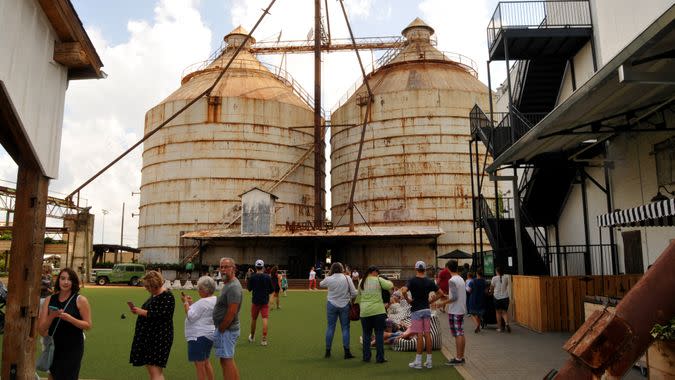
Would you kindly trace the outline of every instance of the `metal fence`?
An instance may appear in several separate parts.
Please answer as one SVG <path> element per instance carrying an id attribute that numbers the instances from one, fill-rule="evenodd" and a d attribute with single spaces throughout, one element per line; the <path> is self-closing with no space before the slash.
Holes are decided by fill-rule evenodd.
<path id="1" fill-rule="evenodd" d="M 561 276 L 582 275 L 586 275 L 585 264 L 585 254 L 587 250 L 587 245 L 560 245 L 562 246 L 537 247 L 549 269 L 550 276 Z M 591 275 L 607 275 L 618 274 L 613 272 L 613 252 L 616 248 L 616 245 L 606 244 L 590 244 Z"/>
<path id="2" fill-rule="evenodd" d="M 502 30 L 508 28 L 556 28 L 587 27 L 591 26 L 590 4 L 588 0 L 578 0 L 574 1 L 529 1 L 499 2 L 490 21 L 487 29 L 488 49 L 491 49 Z"/>

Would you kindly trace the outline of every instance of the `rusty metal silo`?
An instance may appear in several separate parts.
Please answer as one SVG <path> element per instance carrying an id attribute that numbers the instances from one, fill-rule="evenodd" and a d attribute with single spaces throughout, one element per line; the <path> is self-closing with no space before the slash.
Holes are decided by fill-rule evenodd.
<path id="1" fill-rule="evenodd" d="M 210 95 L 200 100 L 145 142 L 143 154 L 139 234 L 139 247 L 145 262 L 177 262 L 187 255 L 185 247 L 181 248 L 180 235 L 186 231 L 223 228 L 236 220 L 241 213 L 241 194 L 255 187 L 272 192 L 277 198 L 276 225 L 283 225 L 287 221 L 312 219 L 314 198 L 313 185 L 313 161 L 311 155 L 283 178 L 313 144 L 311 128 L 296 128 L 313 125 L 313 111 L 309 101 L 287 76 L 272 72 L 247 50 L 253 42 L 249 40 Z M 227 47 L 218 58 L 182 78 L 181 87 L 146 114 L 145 131 L 152 130 L 212 84 L 248 33 L 239 27 L 225 37 Z"/>
<path id="2" fill-rule="evenodd" d="M 434 30 L 418 18 L 402 31 L 406 40 L 404 47 L 392 58 L 367 77 L 374 95 L 374 101 L 371 107 L 371 123 L 367 126 L 354 200 L 369 225 L 390 226 L 437 225 L 445 232 L 438 240 L 438 253 L 458 249 L 472 252 L 473 231 L 469 143 L 470 138 L 469 113 L 475 103 L 487 108 L 489 97 L 488 88 L 478 80 L 473 62 L 465 57 L 441 52 L 434 47 L 431 40 Z M 332 113 L 331 153 L 332 203 L 332 218 L 335 222 L 346 213 L 361 134 L 361 126 L 367 103 L 366 87 L 362 85 L 343 104 Z M 356 225 L 363 225 L 364 221 L 356 211 L 354 219 Z M 341 225 L 347 224 L 349 217 L 341 218 Z"/>

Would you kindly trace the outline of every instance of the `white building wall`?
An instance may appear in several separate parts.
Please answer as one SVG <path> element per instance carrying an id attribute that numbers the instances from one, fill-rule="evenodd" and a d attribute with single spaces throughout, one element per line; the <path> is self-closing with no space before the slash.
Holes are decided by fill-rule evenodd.
<path id="1" fill-rule="evenodd" d="M 609 158 L 614 164 L 614 168 L 611 173 L 613 204 L 615 208 L 622 209 L 634 207 L 649 203 L 652 197 L 656 195 L 657 191 L 656 165 L 653 153 L 653 145 L 673 135 L 672 133 L 662 133 L 623 134 L 613 140 L 609 150 Z M 616 236 L 620 254 L 624 251 L 620 232 L 637 230 L 641 231 L 644 268 L 653 263 L 675 237 L 675 227 L 625 227 L 616 230 Z M 671 126 L 675 123 L 675 118 L 671 115 L 669 122 Z M 671 191 L 675 190 L 675 184 L 668 187 Z"/>
<path id="2" fill-rule="evenodd" d="M 56 179 L 58 172 L 65 93 L 67 86 L 67 68 L 53 61 L 54 43 L 58 38 L 41 8 L 36 0 L 1 0 L 0 5 L 0 25 L 2 25 L 2 34 L 0 44 L 0 80 L 8 93 L 24 132 L 39 162 L 43 175 Z"/>
<path id="3" fill-rule="evenodd" d="M 673 0 L 591 0 L 591 10 L 594 26 L 594 37 L 598 61 L 598 67 L 604 66 L 661 15 L 673 5 Z"/>
<path id="4" fill-rule="evenodd" d="M 583 205 L 583 193 L 581 183 L 572 184 L 569 196 L 565 204 L 559 220 L 559 242 L 561 246 L 578 245 L 586 245 Z M 607 230 L 603 229 L 601 238 L 595 216 L 608 213 L 606 194 L 590 180 L 586 180 L 586 187 L 588 214 L 587 222 L 589 233 L 589 245 L 610 244 L 610 238 Z M 599 184 L 604 187 L 605 183 L 604 169 L 600 167 L 587 167 L 585 172 Z M 599 274 L 601 266 L 599 251 L 595 248 L 591 257 L 593 272 Z M 612 273 L 611 265 L 606 254 L 603 260 L 604 273 Z M 555 247 L 555 229 L 549 227 L 550 245 Z M 567 264 L 574 268 L 574 261 L 582 257 L 570 257 Z M 567 274 L 585 274 L 581 271 Z M 624 260 L 619 258 L 620 263 Z"/>
<path id="5" fill-rule="evenodd" d="M 598 70 L 612 59 L 660 16 L 674 4 L 673 0 L 645 0 L 638 3 L 633 0 L 590 0 L 593 25 L 593 34 Z M 589 41 L 573 58 L 576 83 L 576 89 L 581 86 L 594 75 L 593 64 L 592 45 Z M 572 94 L 572 79 L 571 72 L 566 70 L 558 103 L 562 102 Z M 638 6 L 640 11 L 635 11 Z"/>

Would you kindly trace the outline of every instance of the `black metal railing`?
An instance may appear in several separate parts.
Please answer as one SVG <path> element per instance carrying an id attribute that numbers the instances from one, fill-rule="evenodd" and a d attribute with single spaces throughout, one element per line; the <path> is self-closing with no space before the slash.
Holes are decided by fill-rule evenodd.
<path id="1" fill-rule="evenodd" d="M 487 31 L 488 49 L 492 48 L 502 30 L 509 28 L 525 28 L 529 29 L 542 28 L 560 28 L 591 27 L 590 5 L 588 0 L 576 0 L 572 1 L 527 1 L 499 2 L 488 25 Z"/>
<path id="2" fill-rule="evenodd" d="M 586 275 L 585 260 L 585 256 L 587 249 L 587 245 L 562 245 L 558 247 L 554 246 L 538 246 L 539 253 L 546 258 L 544 262 L 548 263 L 549 272 L 551 276 L 561 276 L 582 275 Z M 615 275 L 613 268 L 613 252 L 616 248 L 616 245 L 606 244 L 589 244 L 590 251 L 591 265 L 590 271 L 592 275 Z"/>

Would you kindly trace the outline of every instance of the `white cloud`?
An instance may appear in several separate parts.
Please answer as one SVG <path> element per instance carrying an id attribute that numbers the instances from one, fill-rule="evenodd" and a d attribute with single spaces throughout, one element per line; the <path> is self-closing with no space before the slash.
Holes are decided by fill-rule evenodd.
<path id="1" fill-rule="evenodd" d="M 435 29 L 439 50 L 462 54 L 472 59 L 476 64 L 481 81 L 487 84 L 487 50 L 486 31 L 489 19 L 494 9 L 495 0 L 424 0 L 419 4 L 419 8 L 426 23 Z M 493 75 L 492 80 L 495 88 L 495 79 Z"/>
<path id="2" fill-rule="evenodd" d="M 103 80 L 74 81 L 69 84 L 66 100 L 59 179 L 51 182 L 50 190 L 69 193 L 101 169 L 143 136 L 144 113 L 179 87 L 181 74 L 188 65 L 208 57 L 210 50 L 211 31 L 205 27 L 195 1 L 160 0 L 154 9 L 154 21 L 130 20 L 127 25 L 129 40 L 118 45 L 109 45 L 94 25 L 86 27 L 104 64 L 108 78 Z M 96 217 L 94 243 L 100 243 L 103 219 L 101 209 L 111 211 L 105 218 L 105 243 L 119 243 L 122 203 L 126 201 L 124 243 L 137 246 L 137 218 L 131 218 L 131 212 L 137 212 L 139 197 L 131 197 L 131 191 L 138 191 L 140 185 L 141 151 L 139 147 L 82 190 L 81 196 L 86 199 Z"/>

